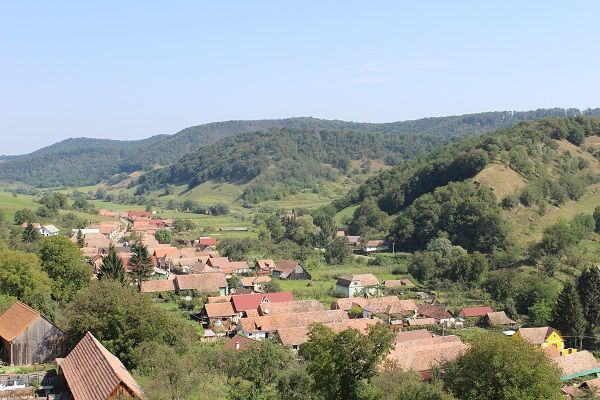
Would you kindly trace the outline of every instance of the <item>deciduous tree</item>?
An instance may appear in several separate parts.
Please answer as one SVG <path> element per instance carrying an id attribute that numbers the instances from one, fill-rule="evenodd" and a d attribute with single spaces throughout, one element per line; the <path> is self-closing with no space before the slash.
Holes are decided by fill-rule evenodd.
<path id="1" fill-rule="evenodd" d="M 313 325 L 310 329 L 308 342 L 301 347 L 300 354 L 307 362 L 307 370 L 314 381 L 314 390 L 326 399 L 331 400 L 358 400 L 360 392 L 365 385 L 365 381 L 371 378 L 376 374 L 379 364 L 389 351 L 394 335 L 388 327 L 380 323 L 371 327 L 366 335 L 360 334 L 357 330 L 349 329 L 336 334 L 329 328 L 319 324 Z"/>
<path id="2" fill-rule="evenodd" d="M 62 303 L 69 301 L 76 292 L 89 283 L 92 272 L 92 268 L 86 263 L 80 250 L 77 245 L 64 236 L 53 236 L 44 239 L 41 246 L 39 253 L 43 269 L 53 281 L 53 290 L 52 294 L 55 299 Z"/>
<path id="3" fill-rule="evenodd" d="M 471 348 L 455 361 L 445 366 L 445 372 L 442 376 L 447 388 L 459 399 L 478 400 L 558 400 L 562 398 L 560 391 L 562 384 L 560 380 L 560 371 L 550 360 L 545 353 L 535 348 L 525 340 L 518 340 L 495 333 L 487 333 L 476 338 L 471 344 Z"/>

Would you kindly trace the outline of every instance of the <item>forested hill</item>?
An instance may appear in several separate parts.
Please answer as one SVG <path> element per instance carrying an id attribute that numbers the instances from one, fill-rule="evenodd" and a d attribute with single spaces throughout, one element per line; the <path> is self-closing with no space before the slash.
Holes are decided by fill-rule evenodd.
<path id="1" fill-rule="evenodd" d="M 164 139 L 166 135 L 158 135 L 146 139 L 134 141 L 124 141 L 103 139 L 75 138 L 65 140 L 26 155 L 15 156 L 0 160 L 0 180 L 11 182 L 21 182 L 36 186 L 44 187 L 65 185 L 82 186 L 94 184 L 120 172 L 132 172 L 137 170 L 141 167 L 135 160 L 137 155 L 151 145 Z"/>
<path id="2" fill-rule="evenodd" d="M 477 250 L 487 253 L 506 247 L 510 237 L 506 230 L 507 218 L 520 218 L 528 224 L 538 218 L 561 208 L 570 202 L 575 204 L 584 195 L 596 193 L 600 182 L 600 118 L 580 116 L 565 118 L 552 117 L 515 126 L 474 138 L 470 138 L 436 149 L 420 158 L 399 165 L 390 170 L 381 172 L 335 203 L 338 210 L 358 204 L 350 223 L 352 234 L 376 233 L 382 235 L 389 234 L 396 244 L 396 249 L 410 251 L 424 249 L 430 241 L 442 234 L 448 236 L 451 242 L 471 251 Z M 385 224 L 386 214 L 395 217 Z M 379 221 L 375 225 L 367 221 Z"/>
<path id="3" fill-rule="evenodd" d="M 173 185 L 187 184 L 191 188 L 209 180 L 219 180 L 228 182 L 260 184 L 261 190 L 298 189 L 313 187 L 317 180 L 336 181 L 340 173 L 349 173 L 353 160 L 377 159 L 386 160 L 408 159 L 440 144 L 445 140 L 439 136 L 427 135 L 373 133 L 333 130 L 274 129 L 265 131 L 243 133 L 225 138 L 212 145 L 205 146 L 175 162 L 171 166 L 146 173 L 139 178 L 138 195 Z"/>
<path id="4" fill-rule="evenodd" d="M 67 140 L 26 155 L 16 157 L 0 158 L 0 181 L 21 182 L 41 187 L 60 186 L 79 186 L 95 184 L 116 174 L 130 172 L 136 170 L 149 170 L 158 165 L 168 165 L 204 146 L 210 145 L 226 137 L 246 132 L 266 131 L 270 129 L 285 129 L 315 131 L 324 130 L 337 130 L 367 133 L 410 134 L 423 134 L 445 139 L 468 136 L 487 132 L 510 126 L 522 121 L 527 121 L 549 116 L 577 115 L 581 114 L 592 115 L 600 114 L 600 109 L 580 111 L 576 109 L 561 109 L 557 108 L 522 112 L 492 112 L 445 117 L 427 118 L 418 120 L 387 123 L 361 123 L 311 118 L 294 118 L 275 120 L 235 121 L 217 122 L 191 127 L 169 136 L 157 136 L 143 141 L 117 141 L 81 138 Z"/>

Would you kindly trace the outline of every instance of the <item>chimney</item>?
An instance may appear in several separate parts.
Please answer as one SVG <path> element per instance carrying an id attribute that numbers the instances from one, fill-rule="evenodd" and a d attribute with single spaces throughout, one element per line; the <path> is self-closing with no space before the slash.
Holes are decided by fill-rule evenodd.
<path id="1" fill-rule="evenodd" d="M 240 348 L 240 344 L 239 342 L 235 342 L 235 350 L 239 350 Z"/>

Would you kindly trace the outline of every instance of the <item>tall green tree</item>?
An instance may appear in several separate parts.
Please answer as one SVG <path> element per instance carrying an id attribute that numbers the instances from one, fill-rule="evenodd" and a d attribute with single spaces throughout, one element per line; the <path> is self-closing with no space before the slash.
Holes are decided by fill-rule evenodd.
<path id="1" fill-rule="evenodd" d="M 139 357 L 135 357 L 136 349 L 144 343 L 150 342 L 155 345 L 164 344 L 178 348 L 185 348 L 193 343 L 195 336 L 193 329 L 185 320 L 175 317 L 153 302 L 150 297 L 141 295 L 131 288 L 111 280 L 93 281 L 88 287 L 79 291 L 66 308 L 67 332 L 71 346 L 76 344 L 88 330 L 129 368 L 135 368 L 139 361 Z"/>
<path id="2" fill-rule="evenodd" d="M 133 245 L 131 249 L 133 253 L 129 261 L 130 267 L 130 278 L 138 285 L 138 289 L 141 289 L 141 285 L 143 281 L 149 280 L 153 272 L 153 266 L 151 256 L 148 251 L 148 248 L 140 242 L 138 242 Z"/>
<path id="3" fill-rule="evenodd" d="M 584 271 L 580 276 L 577 282 L 577 288 L 583 309 L 584 315 L 590 329 L 592 329 L 600 324 L 600 267 L 594 266 Z"/>
<path id="4" fill-rule="evenodd" d="M 41 236 L 38 230 L 35 228 L 31 222 L 28 222 L 23 232 L 23 242 L 30 243 L 31 243 L 35 242 L 39 240 Z"/>
<path id="5" fill-rule="evenodd" d="M 83 248 L 85 244 L 84 236 L 81 229 L 78 229 L 76 238 L 78 247 L 81 248 Z"/>
<path id="6" fill-rule="evenodd" d="M 238 354 L 236 362 L 236 370 L 238 376 L 253 383 L 254 387 L 258 389 L 263 389 L 271 385 L 275 380 L 279 372 L 285 369 L 288 364 L 293 360 L 294 356 L 290 350 L 270 340 L 265 340 L 255 346 L 251 346 Z M 255 367 L 260 364 L 259 370 Z"/>
<path id="7" fill-rule="evenodd" d="M 313 217 L 314 223 L 319 229 L 319 241 L 321 246 L 325 246 L 328 242 L 334 238 L 337 230 L 337 224 L 334 218 L 336 211 L 333 206 L 327 206 L 320 208 L 313 213 Z"/>
<path id="8" fill-rule="evenodd" d="M 411 371 L 403 371 L 391 365 L 385 365 L 385 368 L 373 378 L 372 383 L 376 394 L 375 398 L 378 400 L 454 400 L 455 398 L 444 390 L 443 385 L 439 380 L 428 383 L 423 381 L 422 377 L 417 372 Z"/>
<path id="9" fill-rule="evenodd" d="M 22 223 L 35 222 L 36 220 L 36 216 L 33 210 L 26 208 L 22 208 L 24 209 L 18 210 L 16 211 L 14 215 L 14 220 L 15 224 L 20 225 L 24 224 Z"/>
<path id="10" fill-rule="evenodd" d="M 562 384 L 560 380 L 560 371 L 544 353 L 536 349 L 530 344 L 523 340 L 518 340 L 496 333 L 489 332 L 478 337 L 471 343 L 470 349 L 461 357 L 445 366 L 445 372 L 442 377 L 447 389 L 459 399 L 472 400 L 558 400 L 562 398 L 560 391 Z"/>
<path id="11" fill-rule="evenodd" d="M 593 217 L 595 221 L 595 231 L 598 233 L 600 233 L 600 206 L 597 206 L 594 211 L 593 213 Z"/>
<path id="12" fill-rule="evenodd" d="M 109 245 L 109 250 L 107 256 L 103 259 L 98 276 L 99 279 L 111 279 L 121 283 L 126 283 L 126 273 L 122 259 L 118 256 L 115 248 L 113 244 Z"/>
<path id="13" fill-rule="evenodd" d="M 379 208 L 374 198 L 367 198 L 355 211 L 352 220 L 348 227 L 350 234 L 364 236 L 368 238 L 373 238 L 376 236 L 387 234 L 390 222 L 389 216 Z"/>
<path id="14" fill-rule="evenodd" d="M 581 339 L 584 333 L 587 324 L 584 316 L 584 312 L 575 285 L 571 282 L 567 282 L 560 294 L 553 310 L 553 314 L 552 325 L 564 336 L 574 336 Z"/>
<path id="15" fill-rule="evenodd" d="M 43 270 L 38 256 L 34 254 L 5 249 L 0 249 L 0 294 L 14 297 L 38 310 L 48 316 L 51 316 L 53 312 L 53 306 L 50 294 L 52 291 L 52 283 L 49 277 Z"/>
<path id="16" fill-rule="evenodd" d="M 347 241 L 346 237 L 336 237 L 326 246 L 324 255 L 325 259 L 328 264 L 342 264 L 347 261 L 352 257 L 352 250 Z"/>
<path id="17" fill-rule="evenodd" d="M 65 236 L 53 236 L 44 239 L 41 246 L 39 253 L 40 258 L 43 269 L 53 281 L 53 289 L 52 294 L 54 299 L 63 304 L 69 301 L 77 291 L 89 284 L 92 273 L 92 267 L 86 263 L 80 249 Z"/>
<path id="18" fill-rule="evenodd" d="M 156 239 L 159 243 L 164 244 L 170 244 L 173 240 L 173 234 L 171 230 L 169 229 L 160 229 L 156 231 L 155 236 Z"/>
<path id="19" fill-rule="evenodd" d="M 391 330 L 386 326 L 380 323 L 369 328 L 368 334 L 364 335 L 353 329 L 349 329 L 336 334 L 329 328 L 319 324 L 314 324 L 310 329 L 308 342 L 300 349 L 300 354 L 307 362 L 307 371 L 314 381 L 314 390 L 327 400 L 358 400 L 361 392 L 366 385 L 367 381 L 375 375 L 382 360 L 388 353 L 391 347 L 394 336 Z"/>

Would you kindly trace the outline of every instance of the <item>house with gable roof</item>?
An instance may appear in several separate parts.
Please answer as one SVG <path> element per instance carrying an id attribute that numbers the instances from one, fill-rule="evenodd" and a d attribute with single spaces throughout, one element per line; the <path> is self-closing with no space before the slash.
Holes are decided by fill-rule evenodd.
<path id="1" fill-rule="evenodd" d="M 57 227 L 51 224 L 49 225 L 45 225 L 40 227 L 39 232 L 40 234 L 45 237 L 54 236 L 58 235 L 60 231 Z"/>
<path id="2" fill-rule="evenodd" d="M 255 273 L 260 276 L 261 275 L 270 275 L 272 274 L 275 267 L 275 262 L 271 259 L 257 259 L 254 266 Z"/>
<path id="3" fill-rule="evenodd" d="M 46 363 L 64 355 L 66 339 L 65 334 L 55 325 L 31 307 L 17 301 L 5 312 L 0 317 L 0 360 L 11 366 L 19 366 Z"/>
<path id="4" fill-rule="evenodd" d="M 69 392 L 73 400 L 100 400 L 131 399 L 142 400 L 146 398 L 141 388 L 118 358 L 110 352 L 88 331 L 74 348 L 59 364 Z"/>
<path id="5" fill-rule="evenodd" d="M 483 317 L 488 313 L 494 312 L 493 311 L 493 309 L 489 306 L 477 306 L 475 307 L 465 307 L 461 309 L 458 315 L 459 317 L 464 318 L 479 318 Z"/>
<path id="6" fill-rule="evenodd" d="M 564 339 L 557 330 L 551 327 L 536 327 L 526 328 L 520 327 L 513 336 L 515 338 L 519 338 L 542 348 L 555 348 L 561 355 L 565 349 L 564 344 Z"/>
<path id="7" fill-rule="evenodd" d="M 382 290 L 379 280 L 372 274 L 356 274 L 354 275 L 343 275 L 338 278 L 335 288 L 336 295 L 343 297 L 348 297 L 363 296 L 367 297 L 380 295 Z"/>
<path id="8" fill-rule="evenodd" d="M 292 260 L 280 259 L 276 264 L 272 272 L 273 275 L 281 279 L 288 280 L 308 280 L 312 279 L 310 274 L 298 261 Z"/>

